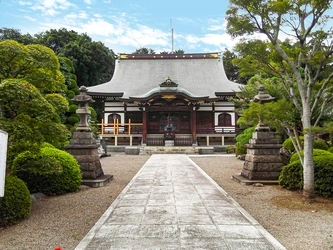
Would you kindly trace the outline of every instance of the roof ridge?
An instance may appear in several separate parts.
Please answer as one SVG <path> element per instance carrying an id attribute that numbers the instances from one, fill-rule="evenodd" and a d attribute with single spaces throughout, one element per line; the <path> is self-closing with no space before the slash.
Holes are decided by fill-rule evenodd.
<path id="1" fill-rule="evenodd" d="M 156 59 L 218 59 L 219 57 L 219 53 L 217 52 L 214 52 L 210 53 L 201 53 L 181 54 L 119 54 L 119 59 L 122 60 L 138 60 L 147 59 L 151 60 Z"/>

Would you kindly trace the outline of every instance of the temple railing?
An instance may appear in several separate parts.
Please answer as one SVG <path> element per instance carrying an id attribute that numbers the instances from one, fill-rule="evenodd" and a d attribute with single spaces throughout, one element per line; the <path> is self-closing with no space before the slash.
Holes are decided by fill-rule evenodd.
<path id="1" fill-rule="evenodd" d="M 128 123 L 119 123 L 119 119 L 114 119 L 113 123 L 104 123 L 103 119 L 102 122 L 97 124 L 100 128 L 98 133 L 102 135 L 107 134 L 112 134 L 116 135 L 121 134 L 140 134 L 142 133 L 142 129 L 143 123 L 132 123 L 130 119 L 129 119 Z M 222 127 L 220 126 L 210 127 L 198 125 L 196 131 L 197 134 L 234 134 L 239 132 L 237 128 L 233 127 Z"/>
<path id="2" fill-rule="evenodd" d="M 142 133 L 142 123 L 132 123 L 130 118 L 128 122 L 129 123 L 119 123 L 119 120 L 115 118 L 113 123 L 104 123 L 104 121 L 102 118 L 102 122 L 97 124 L 100 127 L 99 134 L 103 135 L 106 134 L 112 134 L 116 135 L 121 134 L 133 134 Z"/>

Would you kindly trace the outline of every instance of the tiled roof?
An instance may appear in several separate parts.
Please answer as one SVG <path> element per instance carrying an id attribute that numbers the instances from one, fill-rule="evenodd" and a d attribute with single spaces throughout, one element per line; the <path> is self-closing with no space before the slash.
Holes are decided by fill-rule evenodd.
<path id="1" fill-rule="evenodd" d="M 113 78 L 109 82 L 88 88 L 88 93 L 94 95 L 98 94 L 117 93 L 123 93 L 122 98 L 145 96 L 153 91 L 157 91 L 159 85 L 164 82 L 169 78 L 178 85 L 178 91 L 183 91 L 189 93 L 193 96 L 207 96 L 210 98 L 216 98 L 215 92 L 240 92 L 239 85 L 227 79 L 223 66 L 221 57 L 216 53 L 210 53 L 206 54 L 162 55 L 121 55 L 117 61 Z"/>

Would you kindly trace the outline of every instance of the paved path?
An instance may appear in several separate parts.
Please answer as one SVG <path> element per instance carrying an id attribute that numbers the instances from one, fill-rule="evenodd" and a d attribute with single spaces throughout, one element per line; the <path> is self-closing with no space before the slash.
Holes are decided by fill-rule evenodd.
<path id="1" fill-rule="evenodd" d="M 228 250 L 247 249 L 255 250 L 286 249 L 243 209 L 221 188 L 192 161 L 185 155 L 152 155 L 142 168 L 112 204 L 105 213 L 75 249 L 75 250 L 142 249 L 215 249 Z M 221 158 L 221 167 L 223 167 L 223 158 Z"/>

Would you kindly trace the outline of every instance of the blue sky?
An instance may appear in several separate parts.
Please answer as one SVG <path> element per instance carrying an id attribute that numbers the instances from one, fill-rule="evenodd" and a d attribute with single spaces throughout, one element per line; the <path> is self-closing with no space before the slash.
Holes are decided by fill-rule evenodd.
<path id="1" fill-rule="evenodd" d="M 26 1 L 0 0 L 0 27 L 20 29 L 22 33 L 35 34 L 46 30 L 64 28 L 82 33 L 87 33 L 93 40 L 102 42 L 116 53 L 130 53 L 141 47 L 151 48 L 157 52 L 164 51 L 171 51 L 172 47 L 171 30 L 171 19 L 174 32 L 174 49 L 182 49 L 187 53 L 210 52 L 218 52 L 226 48 L 231 48 L 236 43 L 225 31 L 225 13 L 229 3 L 227 0 L 30 0 Z"/>

